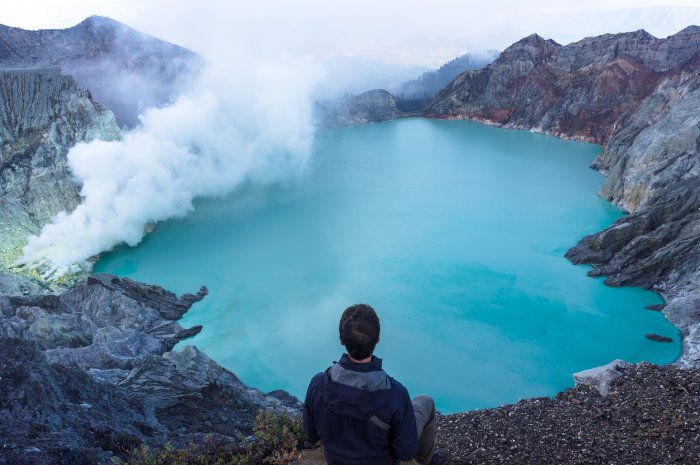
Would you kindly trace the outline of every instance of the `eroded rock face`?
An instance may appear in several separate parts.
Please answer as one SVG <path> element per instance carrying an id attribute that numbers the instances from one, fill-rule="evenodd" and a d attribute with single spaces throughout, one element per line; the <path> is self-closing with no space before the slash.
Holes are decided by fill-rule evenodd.
<path id="1" fill-rule="evenodd" d="M 72 178 L 66 157 L 70 147 L 80 142 L 89 142 L 96 139 L 115 140 L 121 135 L 112 112 L 94 100 L 88 91 L 80 88 L 72 78 L 61 74 L 57 68 L 43 69 L 0 70 L 0 254 L 2 258 L 0 270 L 7 270 L 20 255 L 29 234 L 35 234 L 59 212 L 72 210 L 79 204 L 79 186 Z"/>
<path id="2" fill-rule="evenodd" d="M 210 435 L 235 444 L 240 436 L 250 434 L 254 417 L 259 409 L 276 408 L 296 413 L 299 402 L 290 397 L 268 396 L 243 384 L 233 375 L 191 345 L 173 352 L 176 343 L 199 332 L 202 327 L 182 328 L 176 321 L 208 293 L 203 286 L 197 294 L 175 295 L 157 286 L 146 285 L 111 275 L 97 274 L 62 294 L 25 297 L 0 297 L 0 390 L 6 390 L 0 403 L 0 433 L 9 455 L 24 463 L 61 463 L 56 457 L 66 454 L 70 457 L 84 456 L 86 461 L 64 463 L 95 463 L 94 457 L 104 460 L 141 442 L 155 445 L 167 442 L 184 445 Z"/>
<path id="3" fill-rule="evenodd" d="M 700 106 L 700 45 L 697 54 L 678 71 L 668 74 L 662 79 L 649 97 L 645 99 L 635 111 L 622 117 L 617 123 L 618 129 L 606 144 L 603 151 L 594 162 L 594 167 L 607 175 L 606 181 L 601 191 L 601 196 L 612 201 L 627 211 L 642 211 L 659 198 L 671 183 L 679 183 L 700 176 L 700 158 L 697 153 L 700 139 L 700 123 L 698 114 Z"/>
<path id="4" fill-rule="evenodd" d="M 666 39 L 658 39 L 643 31 L 594 37 L 564 46 L 536 35 L 525 38 L 506 49 L 495 62 L 481 70 L 463 73 L 435 96 L 427 110 L 427 115 L 431 117 L 472 119 L 508 127 L 532 129 L 568 138 L 604 143 L 617 128 L 616 123 L 620 117 L 633 110 L 652 92 L 663 75 L 681 66 L 695 54 L 700 46 L 700 28 L 690 27 Z"/>
<path id="5" fill-rule="evenodd" d="M 684 350 L 679 365 L 700 367 L 700 110 L 700 51 L 681 69 L 664 77 L 651 95 L 643 101 L 636 111 L 622 118 L 618 123 L 619 128 L 612 136 L 593 165 L 608 175 L 600 194 L 630 212 L 604 231 L 581 240 L 566 256 L 575 263 L 589 263 L 594 267 L 590 274 L 594 276 L 607 276 L 606 283 L 613 286 L 632 285 L 661 292 L 669 303 L 662 311 L 671 322 L 682 330 L 684 337 Z"/>

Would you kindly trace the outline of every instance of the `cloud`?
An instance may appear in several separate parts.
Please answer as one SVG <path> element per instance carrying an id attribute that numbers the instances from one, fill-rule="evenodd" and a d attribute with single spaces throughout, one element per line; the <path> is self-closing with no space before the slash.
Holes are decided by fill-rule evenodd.
<path id="1" fill-rule="evenodd" d="M 133 246 L 141 241 L 145 224 L 185 215 L 192 209 L 192 200 L 197 197 L 226 195 L 245 182 L 272 182 L 304 170 L 310 154 L 313 138 L 311 92 L 322 71 L 312 60 L 287 57 L 273 61 L 261 60 L 246 62 L 235 61 L 213 64 L 206 69 L 194 89 L 182 95 L 170 106 L 146 111 L 141 117 L 141 126 L 124 134 L 120 142 L 97 141 L 79 144 L 70 150 L 68 158 L 72 172 L 82 185 L 82 202 L 72 213 L 61 213 L 36 236 L 30 237 L 19 264 L 37 268 L 47 277 L 57 277 L 85 267 L 86 260 L 123 242 Z"/>

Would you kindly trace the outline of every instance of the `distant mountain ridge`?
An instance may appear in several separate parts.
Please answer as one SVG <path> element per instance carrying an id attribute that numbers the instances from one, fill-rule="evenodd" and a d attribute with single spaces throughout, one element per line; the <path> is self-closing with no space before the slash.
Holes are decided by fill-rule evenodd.
<path id="1" fill-rule="evenodd" d="M 499 52 L 495 50 L 489 50 L 485 52 L 476 54 L 468 53 L 455 58 L 444 64 L 435 70 L 425 72 L 416 79 L 405 82 L 395 89 L 390 89 L 395 96 L 401 101 L 405 102 L 401 109 L 410 111 L 414 111 L 419 109 L 436 93 L 441 90 L 457 76 L 466 71 L 480 69 L 494 61 L 497 57 Z"/>
<path id="2" fill-rule="evenodd" d="M 35 68 L 60 67 L 63 73 L 72 76 L 80 86 L 88 88 L 96 99 L 110 108 L 116 115 L 120 125 L 135 126 L 138 122 L 138 115 L 145 108 L 167 103 L 173 95 L 184 89 L 192 75 L 201 64 L 201 58 L 187 49 L 144 34 L 107 17 L 92 16 L 73 27 L 59 30 L 42 30 L 32 31 L 0 25 L 0 68 Z"/>
<path id="3" fill-rule="evenodd" d="M 553 133 L 561 136 L 601 143 L 610 137 L 616 121 L 624 112 L 631 110 L 652 92 L 663 73 L 680 66 L 700 49 L 700 27 L 691 26 L 666 39 L 659 39 L 642 30 L 628 33 L 601 35 L 563 46 L 534 34 L 519 41 L 507 48 L 493 63 L 481 70 L 463 73 L 436 95 L 427 108 L 427 116 L 476 119 L 501 125 L 530 128 Z"/>

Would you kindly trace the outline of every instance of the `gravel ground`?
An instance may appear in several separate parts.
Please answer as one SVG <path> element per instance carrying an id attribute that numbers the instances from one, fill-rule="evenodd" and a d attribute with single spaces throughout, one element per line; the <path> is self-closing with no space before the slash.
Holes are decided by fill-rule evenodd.
<path id="1" fill-rule="evenodd" d="M 605 398 L 589 386 L 582 386 L 560 393 L 554 398 L 534 398 L 498 408 L 449 415 L 440 418 L 437 445 L 449 451 L 452 464 L 511 464 L 515 465 L 594 464 L 622 465 L 627 464 L 700 464 L 700 371 L 642 363 L 626 369 L 622 377 L 612 382 L 609 395 Z"/>

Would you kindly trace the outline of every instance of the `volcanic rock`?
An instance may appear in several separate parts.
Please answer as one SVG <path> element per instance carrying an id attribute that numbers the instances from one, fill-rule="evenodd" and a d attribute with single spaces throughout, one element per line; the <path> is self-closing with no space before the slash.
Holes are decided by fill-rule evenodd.
<path id="1" fill-rule="evenodd" d="M 174 346 L 183 339 L 197 333 L 201 327 L 184 329 L 176 321 L 208 293 L 204 287 L 196 294 L 175 295 L 161 288 L 106 274 L 97 274 L 62 294 L 21 297 L 0 296 L 0 390 L 3 394 L 0 403 L 0 436 L 5 444 L 4 463 L 91 463 L 124 453 L 137 444 L 163 445 L 167 442 L 184 446 L 207 435 L 235 444 L 252 431 L 253 420 L 259 409 L 276 409 L 298 415 L 299 402 L 287 394 L 278 393 L 268 396 L 243 384 L 233 375 L 191 345 L 175 351 Z"/>

